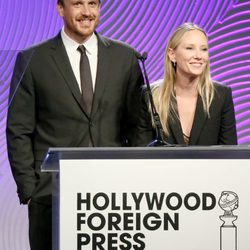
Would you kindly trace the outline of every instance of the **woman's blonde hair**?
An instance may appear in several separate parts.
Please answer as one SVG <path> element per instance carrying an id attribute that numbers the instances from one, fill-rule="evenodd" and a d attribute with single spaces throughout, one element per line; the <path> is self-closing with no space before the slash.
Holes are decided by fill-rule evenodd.
<path id="1" fill-rule="evenodd" d="M 165 57 L 165 69 L 163 82 L 157 82 L 151 86 L 156 109 L 160 117 L 163 128 L 164 133 L 167 137 L 169 134 L 169 120 L 177 117 L 179 120 L 177 113 L 176 98 L 174 89 L 174 85 L 176 80 L 176 76 L 175 65 L 170 59 L 168 54 L 169 48 L 176 49 L 180 43 L 183 36 L 186 32 L 193 30 L 199 30 L 207 37 L 206 33 L 203 29 L 196 25 L 191 23 L 185 23 L 176 29 L 170 38 L 168 44 L 166 48 Z M 209 110 L 214 94 L 214 89 L 210 74 L 210 66 L 208 61 L 205 69 L 200 78 L 197 91 L 201 97 L 203 105 L 204 110 L 209 117 Z"/>

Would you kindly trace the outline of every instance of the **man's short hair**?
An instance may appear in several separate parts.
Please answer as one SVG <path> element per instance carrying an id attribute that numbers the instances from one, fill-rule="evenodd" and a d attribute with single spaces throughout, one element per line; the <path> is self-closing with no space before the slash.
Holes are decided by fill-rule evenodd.
<path id="1" fill-rule="evenodd" d="M 64 4 L 64 0 L 57 0 L 57 4 L 65 5 Z M 99 0 L 99 4 L 101 4 L 101 0 Z"/>

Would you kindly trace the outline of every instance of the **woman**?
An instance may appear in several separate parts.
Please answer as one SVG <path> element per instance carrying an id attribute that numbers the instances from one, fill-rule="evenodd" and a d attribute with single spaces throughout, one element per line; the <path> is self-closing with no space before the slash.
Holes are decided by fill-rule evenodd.
<path id="1" fill-rule="evenodd" d="M 186 23 L 176 29 L 172 35 L 166 48 L 165 63 L 165 75 L 163 80 L 155 82 L 151 85 L 154 102 L 161 121 L 165 140 L 170 144 L 193 145 L 216 145 L 220 144 L 237 145 L 237 140 L 235 118 L 231 89 L 228 87 L 211 80 L 209 62 L 208 43 L 208 39 L 204 30 L 194 24 Z M 152 133 L 154 124 L 150 115 L 151 110 L 146 100 L 142 105 L 142 114 L 139 121 L 138 145 L 147 145 L 154 137 Z"/>

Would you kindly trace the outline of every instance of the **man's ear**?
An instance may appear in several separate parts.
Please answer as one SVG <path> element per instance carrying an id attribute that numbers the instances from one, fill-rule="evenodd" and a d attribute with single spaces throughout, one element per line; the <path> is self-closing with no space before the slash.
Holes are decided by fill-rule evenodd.
<path id="1" fill-rule="evenodd" d="M 64 16 L 64 9 L 62 4 L 60 3 L 58 3 L 57 6 L 57 10 L 58 14 L 62 17 Z"/>

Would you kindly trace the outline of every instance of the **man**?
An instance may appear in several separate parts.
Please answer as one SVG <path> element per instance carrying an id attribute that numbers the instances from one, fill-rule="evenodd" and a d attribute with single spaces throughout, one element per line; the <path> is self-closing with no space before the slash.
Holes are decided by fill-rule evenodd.
<path id="1" fill-rule="evenodd" d="M 7 140 L 9 160 L 18 189 L 18 193 L 21 203 L 29 205 L 29 232 L 31 249 L 40 250 L 51 249 L 51 175 L 47 173 L 41 173 L 40 166 L 49 147 L 84 147 L 88 146 L 107 147 L 131 146 L 135 137 L 135 126 L 137 114 L 137 103 L 141 86 L 144 81 L 133 49 L 126 45 L 106 38 L 96 33 L 95 29 L 99 22 L 100 8 L 101 3 L 97 0 L 57 0 L 57 11 L 64 21 L 64 26 L 59 35 L 41 44 L 19 53 L 16 62 L 10 90 L 10 97 L 7 124 Z"/>

